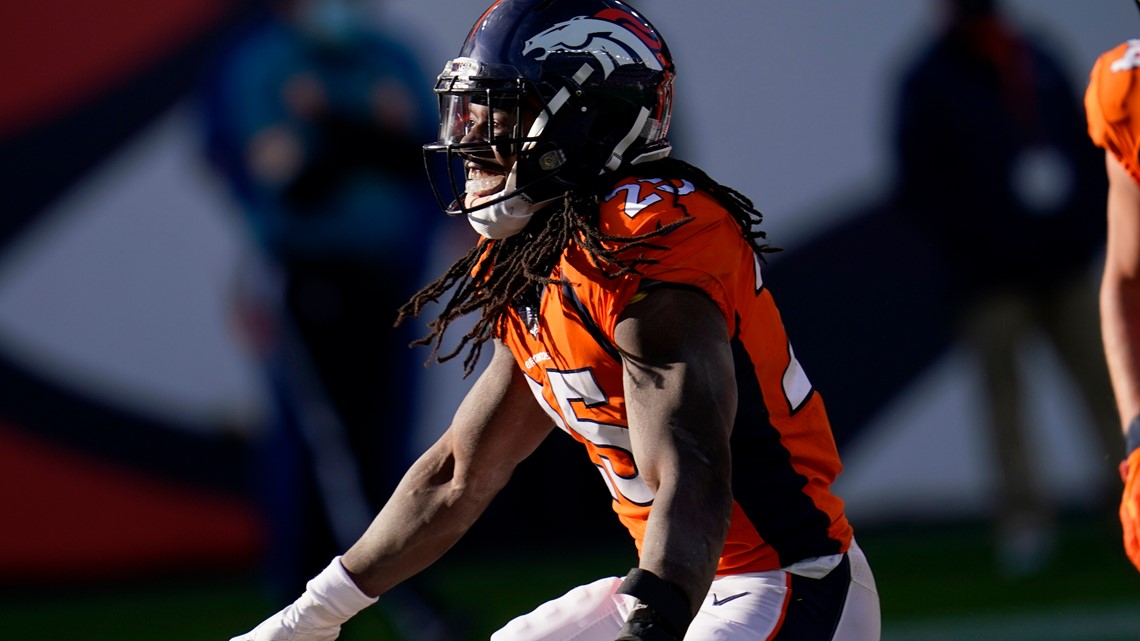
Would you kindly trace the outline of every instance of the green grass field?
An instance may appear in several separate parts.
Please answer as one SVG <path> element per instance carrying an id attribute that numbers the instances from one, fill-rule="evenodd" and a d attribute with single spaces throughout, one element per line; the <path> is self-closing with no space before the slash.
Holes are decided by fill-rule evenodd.
<path id="1" fill-rule="evenodd" d="M 882 599 L 885 641 L 944 641 L 965 639 L 991 641 L 1119 641 L 1140 639 L 1140 574 L 1133 570 L 1120 550 L 1118 526 L 1112 518 L 1083 516 L 1064 519 L 1055 561 L 1033 578 L 1009 579 L 994 568 L 989 528 L 983 524 L 899 525 L 861 531 L 858 540 L 872 562 Z M 283 604 L 267 602 L 257 589 L 256 577 L 240 575 L 221 578 L 183 577 L 140 583 L 24 594 L 14 586 L 5 586 L 0 612 L 2 637 L 24 641 L 224 641 L 246 630 Z M 623 573 L 633 562 L 631 549 L 591 555 L 566 549 L 554 551 L 523 550 L 448 556 L 424 577 L 441 604 L 450 609 L 469 640 L 483 640 L 503 622 L 573 587 L 604 575 Z M 397 641 L 392 626 L 382 607 L 373 608 L 347 624 L 341 638 L 347 641 Z"/>

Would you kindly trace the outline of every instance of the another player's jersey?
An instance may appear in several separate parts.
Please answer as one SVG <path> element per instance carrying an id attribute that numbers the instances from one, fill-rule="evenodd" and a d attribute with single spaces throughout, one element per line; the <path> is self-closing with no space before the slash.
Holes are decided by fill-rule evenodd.
<path id="1" fill-rule="evenodd" d="M 661 248 L 643 246 L 624 250 L 657 261 L 637 267 L 640 274 L 607 279 L 579 247 L 567 249 L 553 275 L 570 283 L 545 287 L 538 309 L 520 308 L 510 315 L 502 336 L 529 380 L 538 400 L 560 426 L 584 445 L 612 493 L 614 509 L 640 548 L 653 498 L 632 457 L 624 397 L 621 358 L 615 346 L 614 329 L 626 305 L 646 289 L 667 284 L 700 288 L 718 307 L 731 334 L 736 374 L 738 408 L 731 438 L 733 513 L 718 571 L 719 575 L 776 569 L 804 559 L 846 552 L 852 535 L 841 500 L 829 490 L 841 467 L 823 404 L 795 357 L 773 299 L 764 285 L 760 262 L 733 218 L 715 200 L 684 180 L 625 178 L 601 204 L 600 231 L 623 238 L 645 234 L 690 215 L 694 220 L 650 241 Z"/>
<path id="2" fill-rule="evenodd" d="M 1140 114 L 1140 40 L 1130 40 L 1102 54 L 1093 67 L 1085 97 L 1089 134 L 1095 144 L 1105 149 L 1117 158 L 1135 180 L 1140 181 L 1140 119 L 1130 114 Z"/>

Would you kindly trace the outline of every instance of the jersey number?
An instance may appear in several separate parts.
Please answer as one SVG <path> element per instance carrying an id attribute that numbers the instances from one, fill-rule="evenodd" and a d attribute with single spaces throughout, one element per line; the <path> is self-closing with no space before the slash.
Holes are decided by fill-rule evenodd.
<path id="1" fill-rule="evenodd" d="M 617 188 L 606 197 L 604 201 L 608 202 L 624 192 L 624 204 L 623 211 L 626 216 L 633 218 L 645 208 L 662 200 L 662 193 L 682 196 L 692 193 L 695 189 L 693 183 L 682 179 L 679 185 L 659 178 L 639 179 L 641 180 Z M 648 194 L 642 197 L 642 186 L 648 186 Z"/>
<path id="2" fill-rule="evenodd" d="M 610 424 L 578 416 L 574 406 L 579 403 L 587 409 L 608 405 L 608 398 L 600 388 L 590 369 L 564 371 L 548 369 L 546 373 L 558 406 L 558 413 L 546 403 L 540 384 L 526 377 L 540 403 L 557 424 L 580 436 L 592 444 L 597 454 L 599 471 L 615 499 L 623 498 L 627 501 L 641 505 L 652 504 L 653 496 L 648 486 L 640 476 L 633 461 L 629 430 L 623 426 Z"/>
<path id="3" fill-rule="evenodd" d="M 1110 68 L 1112 72 L 1119 72 L 1128 71 L 1135 68 L 1140 65 L 1140 40 L 1128 40 L 1128 46 L 1122 57 L 1113 62 Z"/>

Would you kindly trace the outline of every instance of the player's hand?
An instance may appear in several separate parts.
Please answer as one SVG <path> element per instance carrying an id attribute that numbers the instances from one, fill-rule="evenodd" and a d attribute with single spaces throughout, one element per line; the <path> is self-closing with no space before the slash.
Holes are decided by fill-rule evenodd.
<path id="1" fill-rule="evenodd" d="M 362 593 L 349 576 L 341 564 L 339 556 L 328 567 L 307 584 L 307 589 L 297 601 L 271 616 L 248 633 L 234 637 L 229 641 L 333 641 L 339 636 L 341 624 L 377 600 Z"/>
<path id="2" fill-rule="evenodd" d="M 1130 453 L 1129 457 L 1121 465 L 1121 473 L 1125 483 L 1119 512 L 1123 530 L 1123 540 L 1126 554 L 1135 566 L 1140 570 L 1140 449 L 1136 449 Z"/>

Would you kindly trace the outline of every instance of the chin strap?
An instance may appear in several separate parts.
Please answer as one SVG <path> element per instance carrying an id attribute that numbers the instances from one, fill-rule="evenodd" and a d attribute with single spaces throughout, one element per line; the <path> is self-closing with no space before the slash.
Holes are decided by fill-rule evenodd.
<path id="1" fill-rule="evenodd" d="M 563 193 L 537 202 L 532 200 L 524 192 L 519 192 L 514 195 L 473 210 L 468 211 L 467 216 L 470 224 L 481 236 L 493 240 L 502 239 L 516 234 L 526 227 L 533 215 L 551 203 L 564 197 Z M 517 179 L 516 171 L 512 169 L 509 173 L 503 188 L 504 193 L 514 192 Z"/>
<path id="2" fill-rule="evenodd" d="M 468 220 L 472 227 L 483 237 L 494 240 L 505 238 L 516 234 L 526 227 L 539 205 L 532 203 L 522 193 L 510 198 L 497 202 L 475 211 L 468 213 Z"/>

